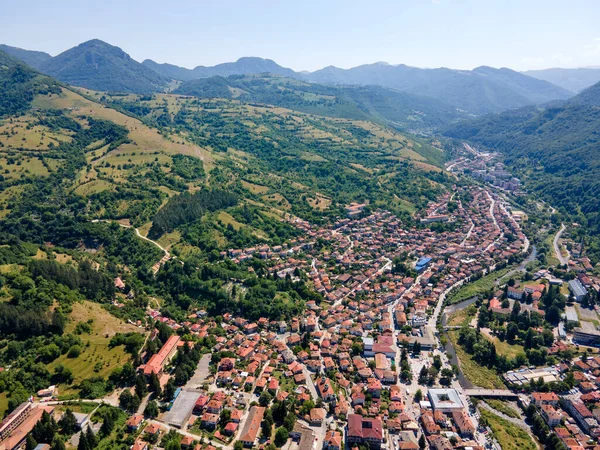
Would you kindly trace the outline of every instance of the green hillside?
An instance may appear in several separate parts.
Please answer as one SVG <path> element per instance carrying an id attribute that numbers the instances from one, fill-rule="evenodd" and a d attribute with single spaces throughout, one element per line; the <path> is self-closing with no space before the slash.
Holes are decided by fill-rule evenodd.
<path id="1" fill-rule="evenodd" d="M 430 98 L 416 96 L 377 86 L 326 86 L 270 74 L 204 78 L 185 82 L 174 91 L 178 94 L 191 95 L 201 98 L 219 98 L 236 99 L 244 102 L 269 104 L 318 115 L 355 119 L 375 120 L 399 128 L 411 129 L 420 128 L 432 128 L 466 116 L 454 108 Z"/>

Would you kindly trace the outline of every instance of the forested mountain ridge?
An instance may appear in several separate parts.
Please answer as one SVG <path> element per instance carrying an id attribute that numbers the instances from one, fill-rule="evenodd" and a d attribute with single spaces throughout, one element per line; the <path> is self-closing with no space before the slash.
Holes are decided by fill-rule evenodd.
<path id="1" fill-rule="evenodd" d="M 486 67 L 480 67 L 471 71 L 442 68 L 434 69 L 423 69 L 404 65 L 370 64 L 348 69 L 342 69 L 331 67 L 307 74 L 306 78 L 312 82 L 339 84 L 376 84 L 413 94 L 432 97 L 473 114 L 483 114 L 535 104 L 543 103 L 555 99 L 565 99 L 571 96 L 570 92 L 542 80 L 538 80 L 508 69 L 497 69 Z"/>
<path id="2" fill-rule="evenodd" d="M 526 182 L 527 186 L 555 207 L 570 215 L 573 220 L 586 225 L 583 231 L 588 230 L 592 236 L 587 250 L 596 261 L 600 258 L 600 164 L 600 82 L 565 102 L 554 103 L 540 107 L 529 107 L 487 116 L 455 125 L 445 132 L 447 136 L 467 140 L 501 152 L 505 155 L 506 161 Z"/>
<path id="3" fill-rule="evenodd" d="M 47 53 L 38 51 L 25 50 L 20 48 L 0 44 L 0 51 L 3 51 L 16 58 L 22 61 L 28 65 L 34 68 L 39 70 L 41 66 L 53 57 Z"/>
<path id="4" fill-rule="evenodd" d="M 427 97 L 420 97 L 377 86 L 328 86 L 305 82 L 291 78 L 268 74 L 254 75 L 204 78 L 184 82 L 173 93 L 194 96 L 201 98 L 219 98 L 234 99 L 245 102 L 270 104 L 295 110 L 324 116 L 356 119 L 373 120 L 399 128 L 430 128 L 442 125 L 467 116 L 455 108 Z"/>
<path id="5" fill-rule="evenodd" d="M 557 86 L 559 86 L 575 93 L 579 92 L 599 82 L 600 82 L 600 68 L 591 68 L 575 68 L 571 69 L 563 68 L 553 68 L 537 70 L 531 70 L 523 72 L 526 75 L 543 80 L 547 81 Z"/>
<path id="6" fill-rule="evenodd" d="M 62 81 L 74 86 L 97 90 L 121 92 L 148 93 L 163 91 L 166 87 L 169 80 L 143 65 L 137 62 L 121 49 L 96 39 L 81 44 L 60 54 L 40 65 L 39 70 Z"/>

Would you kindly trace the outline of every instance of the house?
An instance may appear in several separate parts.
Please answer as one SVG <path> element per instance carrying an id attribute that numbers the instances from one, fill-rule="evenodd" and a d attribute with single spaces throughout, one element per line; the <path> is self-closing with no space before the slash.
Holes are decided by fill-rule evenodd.
<path id="1" fill-rule="evenodd" d="M 559 398 L 556 394 L 552 392 L 546 393 L 539 392 L 535 392 L 531 394 L 532 401 L 536 406 L 540 407 L 543 405 L 550 405 L 554 407 L 558 406 Z"/>
<path id="2" fill-rule="evenodd" d="M 316 384 L 317 386 L 317 390 L 320 396 L 323 400 L 327 402 L 336 400 L 335 393 L 332 386 L 331 381 L 327 377 L 322 376 L 318 380 Z"/>
<path id="3" fill-rule="evenodd" d="M 254 446 L 259 432 L 261 423 L 266 410 L 266 408 L 257 406 L 252 406 L 251 408 L 243 430 L 241 435 L 239 439 L 245 447 L 250 447 Z"/>
<path id="4" fill-rule="evenodd" d="M 542 417 L 550 428 L 554 428 L 560 424 L 562 419 L 562 415 L 552 406 L 548 404 L 541 405 L 541 415 Z"/>
<path id="5" fill-rule="evenodd" d="M 150 423 L 144 430 L 145 433 L 152 436 L 156 436 L 160 433 L 161 429 L 160 425 L 155 423 Z"/>
<path id="6" fill-rule="evenodd" d="M 326 415 L 326 413 L 325 409 L 321 408 L 314 408 L 310 410 L 310 425 L 313 426 L 321 426 Z"/>
<path id="7" fill-rule="evenodd" d="M 324 450 L 341 450 L 342 442 L 342 434 L 337 431 L 331 430 L 327 432 L 324 441 Z"/>
<path id="8" fill-rule="evenodd" d="M 475 427 L 470 419 L 468 413 L 463 409 L 461 410 L 456 410 L 452 412 L 452 417 L 462 437 L 472 437 L 475 431 Z"/>
<path id="9" fill-rule="evenodd" d="M 143 415 L 139 414 L 135 414 L 128 419 L 126 423 L 128 430 L 133 431 L 134 431 L 138 430 L 143 421 Z"/>
<path id="10" fill-rule="evenodd" d="M 194 439 L 190 436 L 186 436 L 188 435 L 184 436 L 183 436 L 180 442 L 181 447 L 186 448 L 187 448 L 191 447 L 194 441 Z"/>
<path id="11" fill-rule="evenodd" d="M 148 443 L 140 439 L 137 439 L 131 447 L 131 450 L 148 450 L 149 448 Z"/>
<path id="12" fill-rule="evenodd" d="M 218 370 L 221 371 L 230 371 L 234 368 L 235 364 L 235 359 L 233 358 L 223 358 L 219 363 Z"/>
<path id="13" fill-rule="evenodd" d="M 201 416 L 201 426 L 204 428 L 214 429 L 217 425 L 219 420 L 219 416 L 220 415 L 207 412 Z"/>
<path id="14" fill-rule="evenodd" d="M 347 433 L 347 439 L 349 444 L 354 444 L 358 445 L 365 444 L 374 449 L 379 449 L 383 441 L 383 424 L 380 418 L 364 418 L 360 415 L 356 414 L 350 414 L 348 418 Z"/>

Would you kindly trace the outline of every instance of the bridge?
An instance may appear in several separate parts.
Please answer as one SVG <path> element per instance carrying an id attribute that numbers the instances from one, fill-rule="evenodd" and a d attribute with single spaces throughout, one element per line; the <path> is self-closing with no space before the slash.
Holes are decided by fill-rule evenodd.
<path id="1" fill-rule="evenodd" d="M 465 389 L 464 394 L 471 397 L 504 398 L 517 398 L 518 396 L 517 394 L 509 390 L 495 389 Z"/>

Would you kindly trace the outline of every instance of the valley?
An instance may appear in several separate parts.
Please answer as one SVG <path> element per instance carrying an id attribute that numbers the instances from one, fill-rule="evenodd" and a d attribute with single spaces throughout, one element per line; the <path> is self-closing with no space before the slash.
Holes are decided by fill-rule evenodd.
<path id="1" fill-rule="evenodd" d="M 596 197 L 598 84 L 575 95 L 560 86 L 513 71 L 482 66 L 470 71 L 375 65 L 301 73 L 255 57 L 196 70 L 135 60 L 119 48 L 93 39 L 56 56 L 9 47 L 0 47 L 0 414 L 0 449 L 46 448 L 240 450 L 244 448 L 322 450 L 358 449 L 571 448 L 574 442 L 597 442 L 600 431 L 597 418 L 600 281 Z"/>

